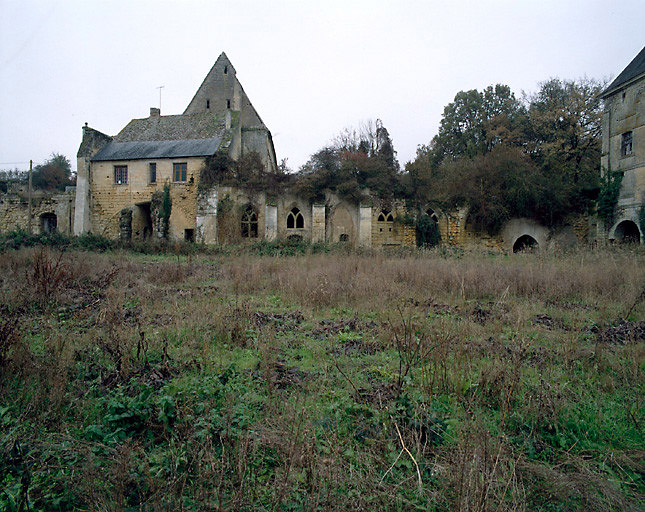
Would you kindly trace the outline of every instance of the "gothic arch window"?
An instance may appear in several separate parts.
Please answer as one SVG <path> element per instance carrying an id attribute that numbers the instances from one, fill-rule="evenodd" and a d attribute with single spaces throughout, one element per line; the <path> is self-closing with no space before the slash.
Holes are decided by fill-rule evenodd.
<path id="1" fill-rule="evenodd" d="M 379 232 L 392 232 L 392 228 L 394 219 L 392 213 L 385 210 L 382 210 L 379 214 L 377 220 L 379 224 Z"/>
<path id="2" fill-rule="evenodd" d="M 287 229 L 300 229 L 304 228 L 304 218 L 302 214 L 298 208 L 294 206 L 287 216 Z"/>
<path id="3" fill-rule="evenodd" d="M 241 236 L 244 238 L 258 238 L 258 216 L 256 211 L 249 205 L 246 210 L 243 212 L 241 220 Z"/>

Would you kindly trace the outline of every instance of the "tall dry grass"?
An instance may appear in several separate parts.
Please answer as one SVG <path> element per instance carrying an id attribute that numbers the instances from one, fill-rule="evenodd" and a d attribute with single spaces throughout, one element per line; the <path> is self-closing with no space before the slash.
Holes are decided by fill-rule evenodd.
<path id="1" fill-rule="evenodd" d="M 618 251 L 601 250 L 579 252 L 560 256 L 542 255 L 520 255 L 491 257 L 479 254 L 467 254 L 460 258 L 446 258 L 438 251 L 399 256 L 376 253 L 371 255 L 343 254 L 324 254 L 282 259 L 267 257 L 244 256 L 225 261 L 222 267 L 222 276 L 227 280 L 232 291 L 242 293 L 256 293 L 268 290 L 278 292 L 300 303 L 313 307 L 340 305 L 379 307 L 394 300 L 411 297 L 420 300 L 458 295 L 463 299 L 484 299 L 495 300 L 507 295 L 547 301 L 619 301 L 634 297 L 645 287 L 645 262 L 642 251 Z"/>

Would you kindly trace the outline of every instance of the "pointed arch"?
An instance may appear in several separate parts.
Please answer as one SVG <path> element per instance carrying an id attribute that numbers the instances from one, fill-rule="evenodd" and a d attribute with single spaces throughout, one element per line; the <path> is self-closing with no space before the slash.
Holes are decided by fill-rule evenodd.
<path id="1" fill-rule="evenodd" d="M 298 207 L 293 207 L 289 212 L 287 216 L 287 229 L 304 229 L 304 217 L 300 211 Z"/>
<path id="2" fill-rule="evenodd" d="M 241 234 L 242 238 L 258 238 L 258 214 L 256 209 L 252 205 L 248 205 L 242 214 L 241 219 Z"/>

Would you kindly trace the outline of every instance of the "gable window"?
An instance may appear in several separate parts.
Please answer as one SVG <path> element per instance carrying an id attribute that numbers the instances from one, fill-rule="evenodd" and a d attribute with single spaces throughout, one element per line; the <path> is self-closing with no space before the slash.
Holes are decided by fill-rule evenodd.
<path id="1" fill-rule="evenodd" d="M 127 165 L 119 165 L 114 167 L 114 184 L 127 184 Z"/>
<path id="2" fill-rule="evenodd" d="M 149 183 L 152 184 L 156 183 L 157 178 L 156 174 L 157 170 L 156 167 L 156 163 L 150 163 L 149 166 Z"/>
<path id="3" fill-rule="evenodd" d="M 228 71 L 228 67 L 229 66 L 225 65 L 224 70 L 224 74 L 226 75 Z"/>
<path id="4" fill-rule="evenodd" d="M 258 238 L 258 218 L 257 214 L 253 208 L 250 205 L 242 215 L 241 224 L 241 236 L 244 238 Z"/>
<path id="5" fill-rule="evenodd" d="M 379 226 L 379 232 L 383 232 L 385 229 L 388 233 L 392 231 L 393 219 L 393 214 L 384 210 L 380 212 L 380 213 L 377 219 Z"/>
<path id="6" fill-rule="evenodd" d="M 631 155 L 633 151 L 633 138 L 632 131 L 629 131 L 622 134 L 621 143 L 621 156 L 625 157 Z"/>
<path id="7" fill-rule="evenodd" d="M 287 229 L 300 229 L 304 228 L 304 218 L 302 214 L 298 208 L 294 207 L 289 213 L 287 217 Z"/>
<path id="8" fill-rule="evenodd" d="M 184 163 L 173 163 L 173 181 L 178 182 L 187 182 L 187 163 L 183 162 Z"/>

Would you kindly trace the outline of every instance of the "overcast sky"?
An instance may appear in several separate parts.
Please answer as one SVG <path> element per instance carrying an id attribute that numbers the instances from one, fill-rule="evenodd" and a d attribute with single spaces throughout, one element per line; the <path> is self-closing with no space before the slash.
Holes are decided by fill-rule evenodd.
<path id="1" fill-rule="evenodd" d="M 278 160 L 286 158 L 294 171 L 345 127 L 358 125 L 362 121 L 380 118 L 390 133 L 401 164 L 413 159 L 418 145 L 427 144 L 437 132 L 443 108 L 460 91 L 504 82 L 516 93 L 536 91 L 538 82 L 551 78 L 614 78 L 645 45 L 645 7 L 643 0 L 599 1 L 547 0 L 411 1 L 242 0 L 226 1 L 64 1 L 0 0 L 0 169 L 28 169 L 28 161 L 42 162 L 54 151 L 70 158 L 74 170 L 84 122 L 107 134 L 116 135 L 130 119 L 148 117 L 150 106 L 159 106 L 159 86 L 163 85 L 161 100 L 162 115 L 182 113 L 220 53 L 224 50 L 236 69 L 238 78 L 273 136 Z"/>

